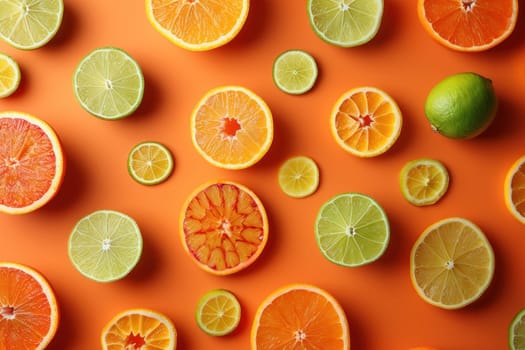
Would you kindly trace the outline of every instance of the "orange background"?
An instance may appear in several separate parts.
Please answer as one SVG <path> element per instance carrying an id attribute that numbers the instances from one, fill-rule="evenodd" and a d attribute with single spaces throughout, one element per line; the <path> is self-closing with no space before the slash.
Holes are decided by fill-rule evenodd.
<path id="1" fill-rule="evenodd" d="M 489 52 L 472 54 L 453 52 L 434 42 L 418 22 L 415 1 L 385 0 L 384 18 L 379 33 L 369 44 L 354 48 L 338 48 L 322 42 L 311 30 L 303 1 L 253 0 L 247 22 L 238 36 L 228 45 L 208 52 L 192 53 L 179 48 L 160 35 L 147 20 L 144 2 L 127 0 L 97 1 L 65 0 L 64 20 L 56 37 L 40 50 L 20 51 L 0 42 L 0 51 L 10 54 L 20 63 L 23 77 L 19 91 L 0 102 L 0 110 L 17 110 L 34 114 L 52 125 L 62 140 L 67 160 L 66 176 L 60 192 L 47 206 L 24 216 L 0 215 L 0 259 L 30 265 L 41 271 L 55 288 L 63 319 L 50 349 L 98 349 L 102 326 L 118 312 L 130 307 L 149 307 L 165 313 L 174 321 L 179 333 L 178 349 L 248 349 L 251 323 L 257 307 L 268 294 L 287 283 L 309 282 L 327 290 L 339 300 L 348 315 L 353 349 L 404 349 L 418 345 L 431 345 L 444 350 L 507 349 L 507 328 L 514 314 L 524 306 L 525 229 L 504 207 L 503 178 L 513 162 L 524 153 L 525 107 L 525 51 L 522 9 L 516 30 L 508 40 Z M 184 253 L 178 237 L 178 218 L 184 198 L 198 185 L 213 178 L 236 180 L 252 189 L 264 202 L 271 225 L 268 245 L 258 261 L 248 269 L 232 276 L 217 277 L 200 270 Z M 462 310 L 446 311 L 427 304 L 415 293 L 409 278 L 409 254 L 413 243 L 425 227 L 444 217 L 463 216 L 480 226 L 492 244 L 496 255 L 495 280 L 480 300 Z M 190 141 L 189 118 L 193 106 L 208 89 L 227 84 L 244 85 L 266 100 L 274 114 L 275 138 L 267 155 L 255 166 L 239 171 L 217 169 L 204 161 L 194 149 Z M 318 208 L 334 194 L 355 190 L 372 196 L 383 206 L 391 222 L 391 242 L 384 256 L 372 265 L 345 269 L 323 259 L 314 241 L 313 227 Z M 145 251 L 135 270 L 126 279 L 102 285 L 84 278 L 73 267 L 67 256 L 67 241 L 70 232 L 79 218 L 97 209 L 115 209 L 134 217 L 142 229 Z M 142 66 L 146 85 L 143 103 L 134 115 L 119 121 L 107 121 L 88 115 L 73 96 L 72 75 L 81 58 L 94 48 L 113 45 L 129 52 Z M 341 150 L 330 136 L 329 115 L 333 104 L 344 91 L 363 84 L 385 89 L 398 103 L 404 115 L 404 127 L 396 144 L 383 156 L 361 160 Z M 445 76 L 463 71 L 473 71 L 492 79 L 501 104 L 493 125 L 480 137 L 466 141 L 450 140 L 432 132 L 423 114 L 424 101 L 431 87 Z M 405 161 L 420 157 L 439 158 L 450 170 L 451 184 L 447 195 L 435 206 L 418 208 L 406 203 L 399 190 L 398 174 Z M 217 339 L 200 332 L 193 318 L 197 299 L 209 289 L 221 287 L 235 292 L 243 307 L 242 322 L 234 334 Z M 279 91 L 272 82 L 271 68 L 274 58 L 283 51 L 294 48 L 308 50 L 317 60 L 321 74 L 314 89 L 304 96 L 290 96 Z M 126 167 L 127 153 L 135 143 L 146 140 L 161 141 L 173 151 L 176 170 L 166 183 L 150 188 L 136 183 L 129 177 Z M 288 157 L 300 154 L 311 156 L 320 166 L 321 182 L 319 190 L 311 197 L 300 199 L 287 198 L 279 189 L 276 177 L 279 166 Z"/>

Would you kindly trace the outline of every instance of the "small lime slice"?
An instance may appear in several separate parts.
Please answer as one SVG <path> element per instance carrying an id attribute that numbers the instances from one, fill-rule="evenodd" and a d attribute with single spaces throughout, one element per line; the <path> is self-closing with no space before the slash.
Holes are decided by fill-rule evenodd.
<path id="1" fill-rule="evenodd" d="M 373 199 L 367 195 L 356 193 L 344 193 L 335 196 L 323 204 L 317 216 L 315 224 L 315 235 L 318 246 L 324 256 L 330 261 L 339 265 L 351 267 L 364 265 L 379 259 L 383 254 L 388 246 L 390 234 L 389 221 L 382 207 Z"/>
<path id="2" fill-rule="evenodd" d="M 404 165 L 400 173 L 400 186 L 402 194 L 408 202 L 416 206 L 424 206 L 433 204 L 443 197 L 448 188 L 449 180 L 449 175 L 445 166 L 440 161 L 426 158 L 409 161 Z"/>
<path id="3" fill-rule="evenodd" d="M 316 34 L 323 40 L 334 45 L 344 47 L 351 47 L 365 44 L 375 37 L 380 27 L 383 14 L 383 9 L 384 5 L 383 0 L 308 0 L 307 5 L 307 11 L 311 26 Z"/>
<path id="4" fill-rule="evenodd" d="M 204 333 L 215 336 L 223 336 L 229 334 L 235 330 L 240 322 L 241 314 L 241 307 L 239 301 L 233 293 L 227 290 L 221 289 L 215 289 L 208 292 L 201 297 L 198 303 L 195 314 L 197 324 Z"/>
<path id="5" fill-rule="evenodd" d="M 273 79 L 276 86 L 285 93 L 294 94 L 296 95 L 305 93 L 311 89 L 315 84 L 318 74 L 318 69 L 315 59 L 307 52 L 300 50 L 289 50 L 280 54 L 275 60 L 273 64 Z"/>
<path id="6" fill-rule="evenodd" d="M 302 198 L 313 194 L 317 189 L 319 185 L 319 170 L 315 161 L 308 157 L 304 156 L 296 156 L 286 160 L 279 169 L 278 176 L 279 185 L 282 191 L 289 196 L 297 198 Z"/>
<path id="7" fill-rule="evenodd" d="M 521 350 L 525 349 L 525 307 L 516 313 L 511 323 L 509 329 L 508 337 L 509 347 L 510 350 Z"/>
<path id="8" fill-rule="evenodd" d="M 0 0 L 0 38 L 16 48 L 27 50 L 40 48 L 50 41 L 56 34 L 62 22 L 64 7 L 62 0 L 41 0 L 37 1 L 27 0 Z"/>
<path id="9" fill-rule="evenodd" d="M 173 171 L 174 163 L 172 155 L 168 148 L 157 142 L 141 142 L 133 147 L 129 153 L 128 158 L 128 171 L 131 177 L 140 184 L 149 185 L 153 185 L 161 183 L 167 179 Z"/>
<path id="10" fill-rule="evenodd" d="M 141 233 L 137 224 L 132 218 L 120 212 L 109 210 L 100 210 L 92 213 L 79 220 L 70 234 L 68 245 L 69 257 L 75 268 L 84 276 L 98 282 L 111 282 L 122 278 L 129 274 L 136 265 L 141 257 L 143 244 Z"/>
<path id="11" fill-rule="evenodd" d="M 73 81 L 75 96 L 83 108 L 90 113 L 98 117 L 109 120 L 119 119 L 130 115 L 139 107 L 142 101 L 144 90 L 144 79 L 140 66 L 129 54 L 118 48 L 107 47 L 95 49 L 83 58 L 75 71 Z"/>
<path id="12" fill-rule="evenodd" d="M 20 83 L 21 77 L 19 66 L 15 60 L 11 57 L 5 54 L 0 53 L 0 98 L 8 97 L 16 91 Z"/>

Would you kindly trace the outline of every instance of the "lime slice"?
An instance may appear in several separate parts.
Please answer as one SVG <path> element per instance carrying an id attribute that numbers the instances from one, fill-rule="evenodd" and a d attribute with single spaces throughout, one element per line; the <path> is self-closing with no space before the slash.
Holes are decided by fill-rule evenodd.
<path id="1" fill-rule="evenodd" d="M 5 54 L 0 53 L 0 98 L 8 97 L 16 91 L 20 83 L 21 77 L 19 66 L 15 60 L 11 57 Z"/>
<path id="2" fill-rule="evenodd" d="M 73 83 L 75 95 L 83 108 L 90 113 L 101 118 L 111 120 L 119 119 L 130 115 L 138 108 L 142 101 L 144 89 L 144 79 L 140 66 L 129 54 L 118 48 L 106 47 L 94 50 L 84 57 L 76 69 L 74 75 Z"/>
<path id="3" fill-rule="evenodd" d="M 407 201 L 412 204 L 418 206 L 424 206 L 436 203 L 447 192 L 449 181 L 449 175 L 445 166 L 440 162 L 436 160 L 423 158 L 410 161 L 404 165 L 400 173 L 400 186 L 402 194 Z"/>
<path id="4" fill-rule="evenodd" d="M 209 335 L 218 336 L 222 336 L 232 333 L 237 327 L 241 317 L 241 307 L 239 302 L 235 295 L 229 291 L 222 289 L 216 289 L 208 292 L 200 298 L 196 310 L 195 315 L 197 323 L 201 330 Z"/>
<path id="5" fill-rule="evenodd" d="M 335 196 L 323 204 L 317 216 L 315 224 L 315 233 L 317 244 L 323 255 L 330 261 L 336 264 L 350 267 L 363 265 L 373 262 L 382 256 L 388 245 L 390 234 L 389 221 L 382 207 L 373 199 L 367 195 L 356 193 L 344 193 Z"/>
<path id="6" fill-rule="evenodd" d="M 0 0 L 0 37 L 5 41 L 14 47 L 27 50 L 40 48 L 50 41 L 56 34 L 62 22 L 64 7 L 62 0 Z"/>
<path id="7" fill-rule="evenodd" d="M 308 0 L 307 5 L 307 11 L 311 26 L 316 34 L 323 40 L 334 45 L 344 47 L 351 47 L 361 45 L 370 41 L 376 34 L 380 28 L 383 12 L 383 0 Z"/>
<path id="8" fill-rule="evenodd" d="M 153 185 L 158 184 L 166 180 L 172 173 L 174 164 L 172 155 L 168 148 L 157 142 L 141 142 L 133 147 L 129 153 L 128 158 L 128 171 L 131 177 L 140 184 L 149 185 Z"/>
<path id="9" fill-rule="evenodd" d="M 510 324 L 508 337 L 509 347 L 510 350 L 521 350 L 525 349 L 525 307 L 516 314 Z"/>
<path id="10" fill-rule="evenodd" d="M 120 212 L 109 210 L 100 210 L 92 213 L 79 220 L 70 235 L 68 245 L 69 258 L 77 270 L 86 277 L 99 282 L 109 282 L 123 278 L 133 269 L 140 259 L 143 244 L 141 233 L 137 224 L 132 218 Z"/>
<path id="11" fill-rule="evenodd" d="M 287 159 L 279 168 L 278 177 L 279 185 L 282 191 L 289 196 L 297 198 L 302 198 L 311 195 L 317 190 L 319 183 L 319 170 L 317 165 L 311 158 L 304 156 L 298 156 Z"/>
<path id="12" fill-rule="evenodd" d="M 307 52 L 300 50 L 289 50 L 280 54 L 275 60 L 273 64 L 273 79 L 276 86 L 284 92 L 297 95 L 305 93 L 313 87 L 316 81 L 318 74 L 318 69 L 315 59 Z"/>

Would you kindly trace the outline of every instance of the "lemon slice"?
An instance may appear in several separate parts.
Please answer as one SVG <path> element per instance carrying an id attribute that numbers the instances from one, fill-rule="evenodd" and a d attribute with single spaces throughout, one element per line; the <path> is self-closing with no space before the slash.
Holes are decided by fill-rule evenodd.
<path id="1" fill-rule="evenodd" d="M 281 90 L 286 93 L 298 95 L 308 92 L 314 85 L 317 79 L 318 73 L 317 63 L 313 57 L 307 52 L 300 50 L 289 50 L 280 54 L 275 60 L 273 66 L 273 79 L 276 86 Z"/>
<path id="2" fill-rule="evenodd" d="M 366 195 L 357 193 L 344 193 L 335 196 L 323 204 L 317 216 L 315 224 L 315 235 L 318 246 L 325 258 L 336 264 L 349 267 L 365 265 L 377 260 L 382 256 L 388 246 L 390 235 L 390 228 L 388 219 L 382 207 L 372 198 Z"/>
<path id="3" fill-rule="evenodd" d="M 69 258 L 76 269 L 84 276 L 98 282 L 111 282 L 122 278 L 129 274 L 138 262 L 141 256 L 143 243 L 141 233 L 137 224 L 132 218 L 120 212 L 109 210 L 100 210 L 92 213 L 79 220 L 70 234 L 68 245 Z"/>
<path id="4" fill-rule="evenodd" d="M 11 57 L 5 54 L 0 53 L 0 98 L 8 97 L 16 91 L 20 83 L 21 79 L 21 75 L 20 71 L 19 66 L 15 60 Z"/>
<path id="5" fill-rule="evenodd" d="M 237 327 L 241 318 L 241 306 L 236 296 L 230 291 L 222 289 L 215 289 L 208 292 L 201 297 L 198 303 L 195 314 L 197 324 L 204 333 L 215 336 L 223 336 L 232 333 Z"/>
<path id="6" fill-rule="evenodd" d="M 282 191 L 289 196 L 297 198 L 302 198 L 313 194 L 317 189 L 319 185 L 319 170 L 317 164 L 311 158 L 304 156 L 298 156 L 287 159 L 279 168 L 278 177 L 279 185 Z"/>
<path id="7" fill-rule="evenodd" d="M 422 299 L 431 304 L 446 309 L 458 309 L 470 304 L 479 298 L 488 287 L 492 279 L 494 271 L 494 255 L 491 245 L 481 230 L 473 223 L 463 218 L 447 218 L 430 225 L 421 235 L 415 243 L 412 249 L 410 259 L 410 272 L 413 285 Z"/>
<path id="8" fill-rule="evenodd" d="M 404 165 L 400 173 L 400 185 L 401 191 L 405 199 L 412 204 L 418 206 L 424 206 L 433 204 L 440 200 L 447 190 L 449 182 L 449 175 L 445 166 L 439 161 L 431 159 L 417 159 L 408 162 Z"/>
<path id="9" fill-rule="evenodd" d="M 373 39 L 379 30 L 382 20 L 384 3 L 383 0 L 340 0 L 336 1 L 318 0 L 308 0 L 307 5 L 307 11 L 311 26 L 316 34 L 323 40 L 334 45 L 344 47 L 351 47 L 361 45 L 366 43 Z"/>
<path id="10" fill-rule="evenodd" d="M 0 38 L 14 47 L 27 50 L 40 48 L 50 41 L 54 37 L 61 25 L 64 9 L 63 0 L 41 0 L 37 1 L 29 0 L 0 0 Z"/>
<path id="11" fill-rule="evenodd" d="M 90 113 L 103 119 L 112 120 L 119 119 L 130 115 L 139 107 L 142 101 L 144 90 L 144 79 L 140 66 L 129 54 L 119 48 L 109 47 L 94 49 L 81 60 L 75 71 L 73 81 L 75 96 L 83 108 Z"/>
<path id="12" fill-rule="evenodd" d="M 149 185 L 153 185 L 161 183 L 167 179 L 171 174 L 173 170 L 174 164 L 172 155 L 168 148 L 157 142 L 141 142 L 133 147 L 129 153 L 128 158 L 128 171 L 131 177 L 140 184 Z"/>

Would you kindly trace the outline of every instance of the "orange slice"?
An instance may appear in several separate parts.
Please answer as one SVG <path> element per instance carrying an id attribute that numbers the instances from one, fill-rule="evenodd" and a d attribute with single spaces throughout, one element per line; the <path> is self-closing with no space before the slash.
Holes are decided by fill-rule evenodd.
<path id="1" fill-rule="evenodd" d="M 279 289 L 266 298 L 258 308 L 251 328 L 251 350 L 260 350 L 289 349 L 314 350 L 350 350 L 350 334 L 347 319 L 344 311 L 336 299 L 327 292 L 316 286 L 303 284 L 293 284 Z"/>
<path id="2" fill-rule="evenodd" d="M 102 350 L 141 349 L 170 350 L 175 350 L 177 343 L 177 334 L 176 329 L 171 320 L 163 314 L 153 310 L 139 308 L 126 310 L 119 313 L 108 322 L 103 329 L 101 335 Z"/>
<path id="3" fill-rule="evenodd" d="M 19 350 L 25 350 L 29 349 L 44 350 L 54 337 L 59 323 L 59 312 L 55 294 L 45 277 L 35 270 L 29 267 L 15 263 L 0 262 L 0 349 Z"/>
<path id="4" fill-rule="evenodd" d="M 228 275 L 244 269 L 253 263 L 262 252 L 266 244 L 268 236 L 268 222 L 266 212 L 260 199 L 250 190 L 244 186 L 230 181 L 212 181 L 199 186 L 188 198 L 183 207 L 180 222 L 180 233 L 184 249 L 193 260 L 205 271 L 218 275 Z"/>
<path id="5" fill-rule="evenodd" d="M 178 46 L 191 51 L 203 51 L 222 46 L 234 39 L 243 27 L 249 13 L 249 0 L 231 0 L 227 1 L 207 0 L 146 0 L 146 13 L 151 24 L 163 35 Z"/>
<path id="6" fill-rule="evenodd" d="M 525 155 L 515 161 L 507 173 L 505 180 L 504 187 L 505 203 L 509 211 L 516 219 L 525 224 Z"/>
<path id="7" fill-rule="evenodd" d="M 265 102 L 253 92 L 243 87 L 235 86 L 226 86 L 213 89 L 204 96 L 194 109 L 191 118 L 191 135 L 193 144 L 202 157 L 215 166 L 228 169 L 242 169 L 252 166 L 262 158 L 268 151 L 273 140 L 273 120 L 271 111 Z"/>
<path id="8" fill-rule="evenodd" d="M 0 211 L 12 214 L 19 214 L 31 212 L 43 206 L 55 196 L 62 182 L 64 170 L 64 159 L 61 144 L 55 132 L 46 122 L 28 114 L 17 112 L 1 112 L 0 117 L 0 172 Z"/>
<path id="9" fill-rule="evenodd" d="M 374 87 L 357 87 L 346 92 L 338 99 L 333 108 L 330 121 L 332 134 L 338 145 L 348 152 L 360 157 L 374 157 L 386 152 L 395 142 L 400 134 L 402 126 L 402 114 L 396 102 L 387 94 L 383 91 Z"/>
<path id="10" fill-rule="evenodd" d="M 446 47 L 459 51 L 477 52 L 487 50 L 499 44 L 511 35 L 516 25 L 518 13 L 518 0 L 454 0 L 418 0 L 418 11 L 419 19 L 425 29 L 433 38 Z"/>

